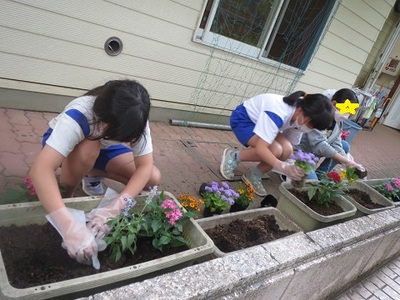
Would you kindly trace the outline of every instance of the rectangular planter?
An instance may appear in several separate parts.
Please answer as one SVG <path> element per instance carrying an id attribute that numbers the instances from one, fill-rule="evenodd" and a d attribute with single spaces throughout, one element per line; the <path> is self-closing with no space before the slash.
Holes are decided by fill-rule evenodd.
<path id="1" fill-rule="evenodd" d="M 366 184 L 361 181 L 357 181 L 356 183 L 348 186 L 349 190 L 353 189 L 357 189 L 366 193 L 370 196 L 372 202 L 384 205 L 385 207 L 373 209 L 369 209 L 365 207 L 360 204 L 350 196 L 345 194 L 344 197 L 352 203 L 353 203 L 357 210 L 356 214 L 353 217 L 355 218 L 360 217 L 378 212 L 387 209 L 394 207 L 394 203 L 382 195 L 377 191 L 373 188 Z"/>
<path id="2" fill-rule="evenodd" d="M 277 207 L 281 212 L 295 223 L 306 232 L 312 231 L 317 229 L 322 228 L 348 220 L 356 213 L 357 209 L 350 201 L 341 196 L 335 201 L 344 211 L 338 214 L 327 216 L 322 215 L 309 208 L 309 207 L 296 197 L 288 190 L 292 188 L 291 182 L 284 182 L 280 184 L 279 189 L 282 193 L 279 199 Z M 306 190 L 306 186 L 301 189 Z"/>
<path id="3" fill-rule="evenodd" d="M 373 186 L 387 182 L 389 178 L 383 178 L 379 179 L 370 179 L 362 180 L 363 183 L 369 185 L 367 186 L 373 187 Z M 391 201 L 392 201 L 395 206 L 400 206 L 400 201 L 397 201 L 395 202 L 390 199 L 386 197 L 384 198 L 386 198 Z"/>
<path id="4" fill-rule="evenodd" d="M 302 232 L 301 228 L 294 223 L 283 215 L 282 215 L 278 209 L 271 207 L 267 207 L 265 208 L 253 209 L 230 213 L 219 215 L 215 215 L 211 217 L 197 219 L 198 224 L 205 230 L 213 228 L 218 225 L 227 224 L 237 219 L 248 221 L 263 215 L 273 215 L 275 219 L 281 230 L 288 230 L 297 232 Z M 203 258 L 211 259 L 228 255 L 233 253 L 237 253 L 238 251 L 235 251 L 227 253 L 222 251 L 216 246 L 214 244 L 214 250 L 212 254 Z M 245 249 L 239 251 L 243 251 L 247 249 Z"/>
<path id="5" fill-rule="evenodd" d="M 74 294 L 74 298 L 81 295 L 88 295 L 88 291 L 94 293 L 125 284 L 141 280 L 191 265 L 195 259 L 212 253 L 214 244 L 199 225 L 192 219 L 185 224 L 183 235 L 188 241 L 190 249 L 172 255 L 135 265 L 79 278 L 22 289 L 15 288 L 10 285 L 7 276 L 7 272 L 0 251 L 0 299 L 46 299 Z M 44 218 L 46 213 L 40 203 L 36 202 L 34 203 L 25 203 L 6 205 L 0 205 L 0 226 L 39 224 L 44 224 L 48 221 Z M 64 199 L 66 206 L 87 212 L 96 207 L 100 203 L 101 197 L 82 197 L 76 198 Z M 136 206 L 140 209 L 144 204 L 146 193 L 135 198 L 137 202 Z M 172 194 L 165 192 L 163 193 L 173 200 L 181 207 L 179 203 Z"/>

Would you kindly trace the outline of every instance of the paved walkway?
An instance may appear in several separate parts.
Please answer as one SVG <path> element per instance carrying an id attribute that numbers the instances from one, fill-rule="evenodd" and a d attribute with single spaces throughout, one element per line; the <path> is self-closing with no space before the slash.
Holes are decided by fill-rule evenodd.
<path id="1" fill-rule="evenodd" d="M 151 122 L 150 126 L 153 138 L 155 163 L 162 172 L 163 177 L 160 189 L 169 191 L 177 196 L 186 192 L 197 194 L 198 189 L 202 182 L 209 182 L 213 180 L 222 180 L 219 171 L 220 157 L 223 149 L 229 146 L 240 146 L 231 131 L 197 128 L 179 127 L 160 122 Z M 12 188 L 22 182 L 40 149 L 41 135 L 47 128 L 47 122 L 57 114 L 8 109 L 0 109 L 0 195 L 8 188 Z M 356 161 L 364 165 L 368 171 L 368 178 L 400 177 L 400 161 L 399 157 L 400 141 L 400 132 L 379 124 L 371 131 L 361 130 L 352 142 L 352 148 L 351 152 Z M 398 259 L 388 265 L 361 284 L 357 285 L 337 299 L 400 299 L 400 260 Z M 280 183 L 279 177 L 271 171 L 263 182 L 268 192 L 279 198 L 278 187 Z M 237 183 L 242 172 L 254 163 L 241 164 L 237 172 L 236 181 L 230 182 L 234 188 Z M 261 198 L 257 197 L 250 207 L 259 207 Z M 84 196 L 82 190 L 78 189 L 75 196 Z"/>
<path id="2" fill-rule="evenodd" d="M 396 299 L 396 300 L 400 299 L 400 257 L 388 264 L 353 287 L 334 300 L 360 300 L 364 299 L 373 300 Z"/>

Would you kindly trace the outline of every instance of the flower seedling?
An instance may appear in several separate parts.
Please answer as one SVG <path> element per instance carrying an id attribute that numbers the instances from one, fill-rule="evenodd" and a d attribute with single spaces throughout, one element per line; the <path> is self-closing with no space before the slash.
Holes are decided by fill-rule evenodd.
<path id="1" fill-rule="evenodd" d="M 381 194 L 387 198 L 393 201 L 400 201 L 400 178 L 392 178 L 394 179 L 389 179 L 379 184 L 374 185 L 373 188 L 379 192 Z"/>
<path id="2" fill-rule="evenodd" d="M 190 193 L 186 193 L 181 195 L 177 198 L 180 203 L 186 210 L 191 211 L 200 212 L 202 204 L 203 206 L 204 204 L 204 200 L 200 198 L 198 198 L 194 196 L 189 194 Z"/>
<path id="3" fill-rule="evenodd" d="M 290 159 L 292 159 L 295 161 L 294 164 L 299 167 L 303 169 L 303 170 L 306 175 L 313 171 L 316 164 L 319 160 L 319 158 L 312 153 L 307 153 L 300 150 L 298 150 L 290 156 Z"/>
<path id="4" fill-rule="evenodd" d="M 221 182 L 221 185 L 218 184 L 218 182 L 213 181 L 210 186 L 204 187 L 205 191 L 202 195 L 204 200 L 204 205 L 209 208 L 212 213 L 214 213 L 218 211 L 222 211 L 226 209 L 231 205 L 235 203 L 235 199 L 239 197 L 239 195 L 236 191 L 232 190 L 227 182 Z"/>
<path id="5" fill-rule="evenodd" d="M 143 237 L 152 238 L 152 243 L 153 247 L 161 251 L 165 245 L 169 245 L 173 247 L 177 247 L 188 244 L 183 235 L 183 226 L 186 220 L 195 216 L 194 212 L 183 211 L 173 200 L 165 197 L 164 192 L 158 193 L 155 186 L 146 199 L 144 207 L 139 211 L 135 210 L 134 206 L 136 201 L 128 199 L 125 207 L 118 216 L 109 220 L 107 224 L 111 229 L 105 240 L 110 249 L 111 256 L 117 261 L 120 259 L 123 253 L 129 251 L 133 256 L 137 248 L 137 242 L 138 238 Z"/>
<path id="6" fill-rule="evenodd" d="M 341 177 L 338 173 L 334 172 L 330 172 L 323 174 L 319 181 L 311 182 L 307 183 L 312 187 L 308 191 L 308 197 L 311 201 L 315 196 L 316 201 L 321 205 L 328 207 L 332 204 L 337 197 L 344 194 L 344 190 L 346 187 L 345 181 L 342 181 Z"/>
<path id="7" fill-rule="evenodd" d="M 26 176 L 23 180 L 23 183 L 18 184 L 18 188 L 12 188 L 6 189 L 6 191 L 1 195 L 0 200 L 0 204 L 9 204 L 23 202 L 28 202 L 37 201 L 39 200 L 36 194 L 36 191 L 34 187 L 30 178 Z"/>
<path id="8" fill-rule="evenodd" d="M 247 207 L 249 204 L 254 198 L 254 190 L 251 185 L 250 183 L 244 182 L 239 182 L 239 184 L 237 192 L 239 195 L 234 201 L 236 202 L 235 203 L 243 207 Z"/>

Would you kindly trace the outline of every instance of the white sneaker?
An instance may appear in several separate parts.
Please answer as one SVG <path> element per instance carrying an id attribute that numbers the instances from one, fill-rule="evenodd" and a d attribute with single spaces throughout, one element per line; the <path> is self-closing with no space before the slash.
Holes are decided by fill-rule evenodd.
<path id="1" fill-rule="evenodd" d="M 232 180 L 234 177 L 234 171 L 238 166 L 238 162 L 233 158 L 231 154 L 237 149 L 234 148 L 225 148 L 223 152 L 220 167 L 220 172 L 223 177 L 228 180 Z"/>
<path id="2" fill-rule="evenodd" d="M 103 177 L 91 177 L 85 176 L 82 180 L 82 188 L 85 193 L 90 196 L 97 196 L 104 195 L 105 191 L 105 190 L 102 183 L 104 179 Z"/>

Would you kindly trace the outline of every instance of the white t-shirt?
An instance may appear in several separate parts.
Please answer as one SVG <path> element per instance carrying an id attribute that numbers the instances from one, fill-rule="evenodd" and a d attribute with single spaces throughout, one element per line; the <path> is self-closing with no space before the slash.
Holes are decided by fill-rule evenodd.
<path id="1" fill-rule="evenodd" d="M 302 135 L 301 131 L 293 127 L 293 124 L 289 123 L 297 107 L 291 106 L 285 103 L 282 95 L 274 94 L 261 94 L 247 100 L 243 103 L 249 117 L 255 125 L 254 133 L 271 145 L 280 131 L 293 145 L 297 145 L 300 141 Z"/>
<path id="2" fill-rule="evenodd" d="M 49 122 L 49 127 L 53 129 L 51 134 L 45 143 L 66 157 L 69 155 L 77 145 L 87 137 L 92 135 L 96 136 L 99 132 L 95 128 L 93 124 L 94 117 L 93 106 L 96 96 L 82 96 L 70 102 L 66 107 L 63 112 L 58 115 Z M 150 131 L 149 122 L 147 122 L 144 134 L 138 141 L 138 142 L 131 146 L 134 156 L 141 156 L 153 152 L 152 141 Z M 101 148 L 106 148 L 111 145 L 122 144 L 121 142 L 101 139 Z"/>

